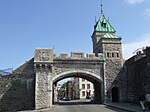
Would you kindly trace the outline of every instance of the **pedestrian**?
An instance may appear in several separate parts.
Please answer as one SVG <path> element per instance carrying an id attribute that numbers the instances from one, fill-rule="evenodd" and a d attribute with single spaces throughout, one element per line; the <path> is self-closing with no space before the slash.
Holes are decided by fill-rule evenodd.
<path id="1" fill-rule="evenodd" d="M 148 106 L 150 112 L 150 94 L 146 94 L 146 102 Z"/>
<path id="2" fill-rule="evenodd" d="M 139 96 L 139 100 L 143 110 L 144 112 L 146 110 L 144 105 L 145 103 L 145 95 L 143 94 Z"/>

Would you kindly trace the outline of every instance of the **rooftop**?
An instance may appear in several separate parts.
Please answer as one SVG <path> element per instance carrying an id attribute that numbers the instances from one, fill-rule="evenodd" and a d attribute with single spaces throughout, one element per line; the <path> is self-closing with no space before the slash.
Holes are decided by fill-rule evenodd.
<path id="1" fill-rule="evenodd" d="M 115 33 L 116 31 L 115 30 L 109 22 L 105 17 L 104 15 L 101 15 L 99 19 L 94 27 L 94 31 L 107 32 L 111 33 Z"/>

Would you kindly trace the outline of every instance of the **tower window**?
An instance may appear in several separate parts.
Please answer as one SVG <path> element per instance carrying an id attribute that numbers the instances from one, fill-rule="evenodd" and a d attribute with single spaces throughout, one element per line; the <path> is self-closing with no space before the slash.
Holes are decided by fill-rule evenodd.
<path id="1" fill-rule="evenodd" d="M 112 53 L 112 58 L 114 58 L 114 53 Z"/>
<path id="2" fill-rule="evenodd" d="M 110 57 L 110 55 L 111 54 L 107 53 L 107 57 Z"/>
<path id="3" fill-rule="evenodd" d="M 106 25 L 106 23 L 101 23 L 101 26 L 104 28 L 106 28 L 107 23 Z"/>
<path id="4" fill-rule="evenodd" d="M 117 58 L 119 58 L 119 53 L 117 53 Z"/>

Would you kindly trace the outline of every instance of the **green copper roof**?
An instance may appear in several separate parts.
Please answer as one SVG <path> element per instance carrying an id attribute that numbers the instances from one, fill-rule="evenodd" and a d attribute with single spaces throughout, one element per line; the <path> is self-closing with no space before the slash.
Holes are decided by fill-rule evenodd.
<path id="1" fill-rule="evenodd" d="M 107 33 L 105 33 L 107 34 L 103 35 L 103 38 L 122 38 L 113 34 Z"/>
<path id="2" fill-rule="evenodd" d="M 102 15 L 101 16 L 97 22 L 94 28 L 95 31 L 107 32 L 111 32 L 115 33 L 115 29 L 113 28 L 109 22 L 105 17 L 106 16 Z"/>

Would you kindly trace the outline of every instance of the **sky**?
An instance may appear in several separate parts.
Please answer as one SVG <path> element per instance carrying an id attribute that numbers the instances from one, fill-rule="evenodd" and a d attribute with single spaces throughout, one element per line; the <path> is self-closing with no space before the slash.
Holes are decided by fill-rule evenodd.
<path id="1" fill-rule="evenodd" d="M 26 61 L 34 57 L 34 48 L 54 48 L 54 51 L 58 57 L 58 55 L 63 52 L 70 54 L 70 52 L 75 51 L 88 53 L 92 53 L 92 41 L 91 36 L 93 32 L 93 28 L 95 24 L 95 16 L 97 21 L 100 16 L 100 0 L 0 0 L 0 49 L 1 53 L 0 58 L 0 69 L 4 69 L 13 67 L 14 69 L 18 67 Z M 103 10 L 106 18 L 110 18 L 108 19 L 117 32 L 115 34 L 122 37 L 124 60 L 129 58 L 134 55 L 132 54 L 136 49 L 141 48 L 146 46 L 150 46 L 150 0 L 103 0 Z"/>

